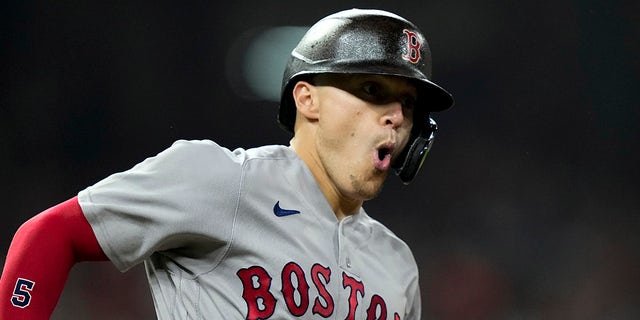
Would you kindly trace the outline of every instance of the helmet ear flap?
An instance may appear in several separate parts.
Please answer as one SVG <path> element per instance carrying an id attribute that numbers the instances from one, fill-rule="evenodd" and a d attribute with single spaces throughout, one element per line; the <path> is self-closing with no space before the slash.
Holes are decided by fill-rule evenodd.
<path id="1" fill-rule="evenodd" d="M 437 123 L 428 115 L 428 123 L 417 130 L 413 136 L 409 146 L 407 146 L 404 159 L 402 161 L 402 165 L 396 169 L 396 173 L 405 185 L 411 184 L 421 167 L 433 143 L 437 129 Z"/>

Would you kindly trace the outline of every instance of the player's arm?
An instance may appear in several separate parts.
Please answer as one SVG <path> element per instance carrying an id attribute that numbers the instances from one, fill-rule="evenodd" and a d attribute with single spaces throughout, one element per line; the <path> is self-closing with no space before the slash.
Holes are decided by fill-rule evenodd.
<path id="1" fill-rule="evenodd" d="M 81 261 L 102 261 L 107 259 L 98 242 L 77 201 L 76 196 L 35 216 L 23 224 L 16 233 L 10 246 L 0 281 L 0 319 L 49 319 L 58 301 L 70 271 L 74 264 Z"/>

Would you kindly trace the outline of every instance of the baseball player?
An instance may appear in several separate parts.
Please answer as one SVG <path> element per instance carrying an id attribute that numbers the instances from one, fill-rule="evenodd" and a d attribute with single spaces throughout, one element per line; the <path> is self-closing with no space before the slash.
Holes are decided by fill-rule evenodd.
<path id="1" fill-rule="evenodd" d="M 387 11 L 352 9 L 330 15 L 313 25 L 295 48 L 285 69 L 278 120 L 282 127 L 293 134 L 289 146 L 276 145 L 230 150 L 209 140 L 174 142 L 170 147 L 123 172 L 116 173 L 83 190 L 78 195 L 39 214 L 23 224 L 16 233 L 9 250 L 0 285 L 0 319 L 48 319 L 54 309 L 71 267 L 79 261 L 109 261 L 123 272 L 140 263 L 145 265 L 158 319 L 420 319 L 421 307 L 417 265 L 407 245 L 363 210 L 362 204 L 378 195 L 390 170 L 406 183 L 413 181 L 433 141 L 436 125 L 429 113 L 444 110 L 454 105 L 452 95 L 431 81 L 431 60 L 429 48 L 421 31 L 408 20 Z"/>

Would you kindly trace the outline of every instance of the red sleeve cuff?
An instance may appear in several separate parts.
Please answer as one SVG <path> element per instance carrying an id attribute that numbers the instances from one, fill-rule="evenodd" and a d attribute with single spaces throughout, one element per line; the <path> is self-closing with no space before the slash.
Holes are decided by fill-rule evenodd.
<path id="1" fill-rule="evenodd" d="M 76 196 L 35 216 L 23 224 L 16 233 L 10 246 L 0 282 L 0 319 L 48 319 L 53 311 L 63 289 L 71 267 L 76 263 L 82 261 L 100 261 L 107 260 L 94 234 L 79 205 Z"/>

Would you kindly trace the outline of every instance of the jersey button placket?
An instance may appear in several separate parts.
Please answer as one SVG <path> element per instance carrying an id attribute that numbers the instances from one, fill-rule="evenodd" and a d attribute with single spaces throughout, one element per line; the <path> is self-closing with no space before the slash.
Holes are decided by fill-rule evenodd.
<path id="1" fill-rule="evenodd" d="M 340 266 L 343 270 L 347 270 L 351 271 L 352 267 L 352 263 L 350 245 L 351 245 L 350 240 L 346 232 L 350 232 L 350 224 L 352 217 L 350 216 L 345 218 L 340 222 L 338 230 L 339 256 L 339 262 Z"/>

